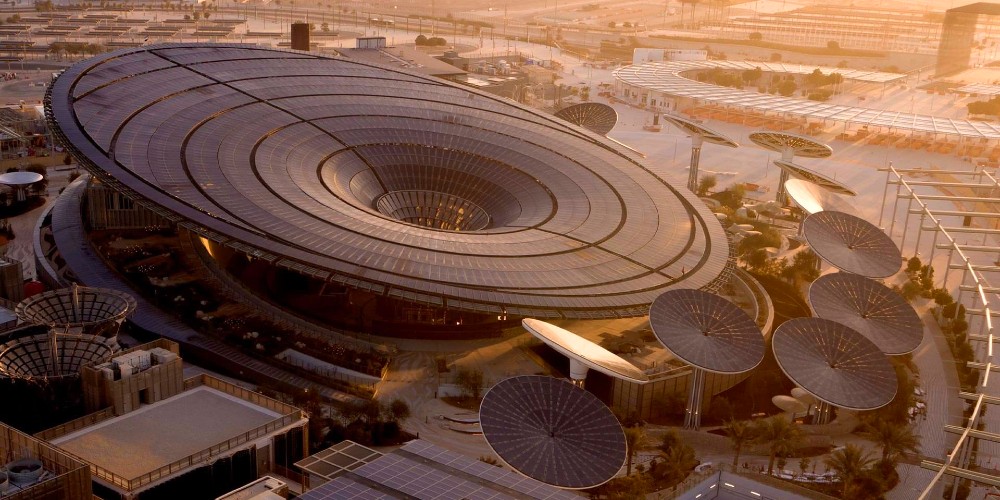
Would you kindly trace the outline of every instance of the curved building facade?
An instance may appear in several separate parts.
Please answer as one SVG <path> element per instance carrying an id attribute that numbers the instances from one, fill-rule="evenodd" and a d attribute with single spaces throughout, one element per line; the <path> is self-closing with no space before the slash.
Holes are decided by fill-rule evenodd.
<path id="1" fill-rule="evenodd" d="M 487 315 L 553 318 L 604 318 L 645 315 L 652 300 L 668 288 L 704 288 L 718 278 L 728 259 L 728 244 L 719 222 L 693 194 L 662 179 L 606 138 L 508 100 L 407 71 L 308 53 L 235 45 L 167 44 L 111 52 L 74 65 L 53 82 L 46 99 L 46 114 L 57 136 L 98 180 L 199 235 L 215 248 L 224 247 L 331 284 L 425 306 Z"/>

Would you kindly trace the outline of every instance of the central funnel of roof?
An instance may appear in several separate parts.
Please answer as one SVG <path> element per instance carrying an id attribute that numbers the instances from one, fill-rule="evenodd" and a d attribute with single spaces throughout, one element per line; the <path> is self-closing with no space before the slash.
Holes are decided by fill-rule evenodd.
<path id="1" fill-rule="evenodd" d="M 489 214 L 481 207 L 473 202 L 451 194 L 425 190 L 400 190 L 389 192 L 379 197 L 375 202 L 375 208 L 381 213 L 397 220 L 416 225 L 437 229 L 456 231 L 474 231 L 488 228 L 491 220 Z"/>

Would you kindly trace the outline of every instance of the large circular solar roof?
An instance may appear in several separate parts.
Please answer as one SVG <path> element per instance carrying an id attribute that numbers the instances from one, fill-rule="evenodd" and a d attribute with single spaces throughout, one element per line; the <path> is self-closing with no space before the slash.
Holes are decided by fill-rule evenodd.
<path id="1" fill-rule="evenodd" d="M 923 325 L 918 315 L 906 300 L 896 292 L 873 280 L 850 273 L 832 273 L 820 277 L 810 285 L 808 295 L 809 302 L 816 316 L 836 321 L 857 331 L 873 342 L 886 354 L 897 355 L 912 352 L 919 346 L 923 338 Z"/>
<path id="2" fill-rule="evenodd" d="M 834 266 L 844 271 L 872 278 L 883 278 L 894 275 L 900 269 L 902 260 L 900 251 L 891 238 L 874 225 L 862 218 L 841 212 L 826 210 L 808 216 L 802 223 L 802 232 L 812 249 L 821 257 Z"/>
<path id="3" fill-rule="evenodd" d="M 678 289 L 663 293 L 649 306 L 650 325 L 657 339 L 672 353 L 682 360 L 699 368 L 716 373 L 742 373 L 754 368 L 763 360 L 765 349 L 763 335 L 754 322 L 742 309 L 720 296 L 697 290 Z"/>
<path id="4" fill-rule="evenodd" d="M 837 407 L 859 410 L 876 409 L 889 403 L 896 394 L 897 380 L 895 372 L 887 358 L 874 343 L 850 328 L 834 321 L 818 318 L 796 318 L 785 322 L 776 329 L 772 337 L 772 346 L 776 360 L 783 371 L 792 381 L 819 399 Z"/>
<path id="5" fill-rule="evenodd" d="M 400 69 L 308 53 L 235 45 L 167 44 L 111 52 L 71 66 L 51 86 L 46 109 L 55 132 L 87 169 L 106 183 L 206 237 L 299 272 L 400 299 L 454 309 L 546 318 L 641 316 L 658 293 L 676 286 L 699 288 L 712 282 L 723 270 L 729 248 L 718 220 L 691 194 L 676 188 L 620 151 L 619 146 L 548 115 L 503 98 Z"/>
<path id="6" fill-rule="evenodd" d="M 504 462 L 524 475 L 551 485 L 573 489 L 587 488 L 599 485 L 611 479 L 623 467 L 626 456 L 626 446 L 624 433 L 617 419 L 607 407 L 593 395 L 567 381 L 545 376 L 520 376 L 503 380 L 490 389 L 484 397 L 480 410 L 480 423 L 488 444 Z"/>

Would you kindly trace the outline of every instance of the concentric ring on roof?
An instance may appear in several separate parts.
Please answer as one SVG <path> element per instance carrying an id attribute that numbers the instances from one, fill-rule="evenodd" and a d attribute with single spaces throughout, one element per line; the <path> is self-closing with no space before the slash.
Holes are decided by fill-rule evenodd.
<path id="1" fill-rule="evenodd" d="M 872 341 L 846 326 L 831 320 L 816 318 L 796 318 L 785 322 L 777 328 L 772 336 L 772 346 L 776 360 L 783 371 L 793 382 L 820 400 L 841 408 L 857 410 L 869 410 L 878 408 L 890 403 L 897 391 L 897 380 L 895 372 L 887 358 Z"/>
<path id="2" fill-rule="evenodd" d="M 832 150 L 829 146 L 809 137 L 790 133 L 770 131 L 758 131 L 750 134 L 749 139 L 754 143 L 763 148 L 778 152 L 792 151 L 796 157 L 815 158 L 825 158 L 832 155 Z"/>
<path id="3" fill-rule="evenodd" d="M 626 456 L 626 444 L 623 430 L 611 410 L 593 395 L 567 381 L 545 376 L 520 376 L 502 380 L 489 390 L 484 397 L 480 409 L 480 423 L 488 444 L 505 463 L 528 477 L 562 488 L 581 489 L 600 485 L 615 476 L 624 464 Z"/>
<path id="4" fill-rule="evenodd" d="M 834 179 L 818 173 L 803 166 L 792 162 L 778 159 L 774 161 L 775 165 L 786 171 L 791 175 L 811 182 L 834 193 L 850 196 L 855 196 L 857 193 L 846 185 Z"/>
<path id="5" fill-rule="evenodd" d="M 862 218 L 841 212 L 827 210 L 809 215 L 802 223 L 803 235 L 813 250 L 822 258 L 840 270 L 871 278 L 883 278 L 894 275 L 900 269 L 902 258 L 899 250 L 891 239 L 877 227 Z"/>
<path id="6" fill-rule="evenodd" d="M 655 299 L 649 309 L 650 325 L 657 339 L 672 353 L 685 362 L 710 372 L 721 373 L 741 373 L 753 369 L 764 359 L 765 347 L 763 335 L 752 319 L 742 309 L 720 296 L 698 290 L 679 289 L 665 292 Z"/>
<path id="7" fill-rule="evenodd" d="M 837 211 L 854 215 L 858 215 L 853 205 L 839 195 L 831 192 L 810 181 L 799 179 L 789 179 L 785 184 L 787 195 L 808 215 L 827 210 Z"/>
<path id="8" fill-rule="evenodd" d="M 638 383 L 644 383 L 649 381 L 648 376 L 631 363 L 595 343 L 567 330 L 536 319 L 527 318 L 522 320 L 523 327 L 534 336 L 560 353 L 591 368 L 610 376 Z"/>
<path id="9" fill-rule="evenodd" d="M 816 316 L 841 323 L 860 333 L 873 342 L 887 355 L 899 355 L 914 351 L 920 344 L 923 338 L 923 325 L 918 315 L 905 299 L 897 293 L 876 281 L 855 274 L 845 273 L 832 273 L 820 277 L 810 285 L 808 293 L 809 302 Z"/>
<path id="10" fill-rule="evenodd" d="M 698 122 L 677 115 L 667 114 L 662 114 L 661 118 L 684 131 L 688 136 L 700 136 L 705 142 L 734 148 L 740 146 L 737 142 L 720 133 L 713 130 Z"/>
<path id="11" fill-rule="evenodd" d="M 614 108 L 605 104 L 592 102 L 586 102 L 573 105 L 564 108 L 556 112 L 555 116 L 574 124 L 585 128 L 600 135 L 607 135 L 614 127 L 617 123 L 618 119 L 618 114 Z"/>
<path id="12" fill-rule="evenodd" d="M 15 313 L 21 321 L 49 326 L 60 330 L 73 329 L 80 329 L 113 321 L 120 322 L 136 308 L 136 301 L 131 295 L 114 289 L 74 286 L 47 291 L 22 300 L 15 306 Z"/>
<path id="13" fill-rule="evenodd" d="M 46 98 L 48 119 L 57 136 L 98 180 L 210 239 L 304 274 L 407 301 L 457 310 L 540 318 L 641 316 L 658 293 L 676 286 L 699 288 L 711 283 L 724 269 L 729 249 L 721 225 L 693 194 L 674 187 L 623 152 L 614 144 L 550 116 L 497 96 L 408 71 L 322 55 L 239 45 L 167 44 L 115 51 L 74 65 L 55 80 Z"/>

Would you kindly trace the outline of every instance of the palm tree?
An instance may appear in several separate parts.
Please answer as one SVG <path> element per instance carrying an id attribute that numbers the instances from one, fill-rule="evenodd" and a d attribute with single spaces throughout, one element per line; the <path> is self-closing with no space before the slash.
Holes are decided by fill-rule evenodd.
<path id="1" fill-rule="evenodd" d="M 672 447 L 665 455 L 661 466 L 662 474 L 660 477 L 666 478 L 667 482 L 672 483 L 678 482 L 686 476 L 698 463 L 694 450 L 691 446 L 684 444 Z"/>
<path id="2" fill-rule="evenodd" d="M 632 427 L 628 427 L 624 429 L 625 437 L 627 448 L 627 471 L 626 476 L 631 475 L 631 471 L 633 460 L 638 451 L 639 447 L 645 439 L 645 432 L 643 427 L 637 425 Z"/>
<path id="3" fill-rule="evenodd" d="M 843 482 L 843 487 L 842 498 L 849 498 L 848 493 L 852 484 L 874 461 L 870 453 L 853 444 L 847 444 L 845 447 L 834 451 L 824 462 L 827 466 L 837 472 Z"/>
<path id="4" fill-rule="evenodd" d="M 727 436 L 731 440 L 734 452 L 733 468 L 738 467 L 739 459 L 743 446 L 754 438 L 753 432 L 754 428 L 750 426 L 748 422 L 733 419 L 725 422 L 723 429 Z"/>
<path id="5" fill-rule="evenodd" d="M 769 460 L 767 472 L 771 476 L 776 457 L 780 454 L 785 455 L 791 452 L 801 439 L 802 431 L 792 423 L 780 415 L 778 415 L 759 421 L 755 426 L 755 441 L 769 445 Z"/>
<path id="6" fill-rule="evenodd" d="M 919 452 L 920 446 L 919 440 L 913 432 L 911 427 L 895 425 L 884 420 L 877 420 L 874 424 L 870 424 L 867 429 L 866 436 L 882 448 L 882 462 L 896 461 L 901 454 L 908 452 Z"/>

